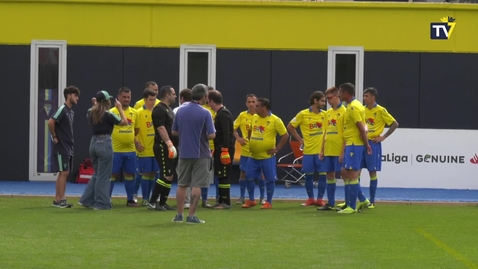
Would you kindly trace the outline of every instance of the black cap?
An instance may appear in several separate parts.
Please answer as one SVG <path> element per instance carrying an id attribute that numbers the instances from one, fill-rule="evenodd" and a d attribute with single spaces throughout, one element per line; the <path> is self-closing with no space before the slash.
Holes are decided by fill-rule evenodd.
<path id="1" fill-rule="evenodd" d="M 97 102 L 101 102 L 106 101 L 113 98 L 108 92 L 104 91 L 100 91 L 96 93 L 96 100 Z"/>

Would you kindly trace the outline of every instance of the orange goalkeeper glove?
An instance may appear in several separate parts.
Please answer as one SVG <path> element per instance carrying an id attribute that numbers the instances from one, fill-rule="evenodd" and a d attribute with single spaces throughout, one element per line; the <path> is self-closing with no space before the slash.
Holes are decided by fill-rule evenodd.
<path id="1" fill-rule="evenodd" d="M 221 148 L 221 155 L 220 153 L 221 162 L 223 165 L 227 165 L 231 163 L 231 158 L 229 154 L 228 148 Z"/>
<path id="2" fill-rule="evenodd" d="M 168 147 L 168 158 L 173 159 L 177 157 L 177 151 L 172 142 L 171 141 L 167 141 L 169 142 L 166 142 L 166 144 Z"/>

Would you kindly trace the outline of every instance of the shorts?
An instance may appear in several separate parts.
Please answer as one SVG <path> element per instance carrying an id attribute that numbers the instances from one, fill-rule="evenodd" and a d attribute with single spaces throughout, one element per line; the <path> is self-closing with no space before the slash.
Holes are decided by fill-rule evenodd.
<path id="1" fill-rule="evenodd" d="M 249 158 L 248 163 L 247 161 L 246 179 L 260 179 L 263 174 L 266 181 L 273 181 L 277 180 L 276 159 L 275 155 L 273 157 L 266 159 L 256 160 L 258 159 Z"/>
<path id="2" fill-rule="evenodd" d="M 322 172 L 322 166 L 323 166 L 322 162 L 319 158 L 319 155 L 317 154 L 313 154 L 311 155 L 303 155 L 302 162 L 302 171 L 303 173 L 307 173 Z"/>
<path id="3" fill-rule="evenodd" d="M 341 170 L 341 165 L 339 162 L 339 156 L 325 156 L 322 164 L 324 172 L 340 172 Z"/>
<path id="4" fill-rule="evenodd" d="M 374 143 L 373 141 L 369 140 L 369 144 L 370 144 L 372 150 L 372 154 L 370 155 L 365 152 L 364 155 L 364 162 L 362 168 L 366 168 L 369 172 L 381 171 L 382 157 L 382 147 L 381 143 Z"/>
<path id="5" fill-rule="evenodd" d="M 53 154 L 53 160 L 58 170 L 56 171 L 60 172 L 64 172 L 66 171 L 71 172 L 72 167 L 72 163 L 73 157 L 69 155 L 64 155 L 59 153 L 57 154 Z"/>
<path id="6" fill-rule="evenodd" d="M 343 168 L 347 170 L 353 170 L 358 171 L 362 169 L 364 160 L 364 156 L 366 147 L 363 145 L 358 146 L 352 145 L 345 147 L 345 150 L 343 162 Z"/>
<path id="7" fill-rule="evenodd" d="M 168 177 L 173 176 L 175 169 L 177 158 L 173 159 L 168 158 L 169 152 L 166 144 L 162 143 L 155 143 L 153 147 L 154 155 L 161 172 L 161 176 L 164 177 Z"/>
<path id="8" fill-rule="evenodd" d="M 215 176 L 219 178 L 226 178 L 230 176 L 231 175 L 232 163 L 232 159 L 234 155 L 235 149 L 233 148 L 229 148 L 229 154 L 231 158 L 231 164 L 226 165 L 222 164 L 221 160 L 221 156 L 220 158 L 222 152 L 220 150 L 216 151 L 214 151 L 213 161 L 214 171 Z"/>
<path id="9" fill-rule="evenodd" d="M 210 183 L 210 173 L 212 169 L 212 163 L 211 158 L 202 158 L 200 159 L 179 159 L 178 164 L 178 186 L 191 187 L 208 188 Z"/>
<path id="10" fill-rule="evenodd" d="M 118 174 L 121 172 L 121 168 L 123 169 L 123 173 L 128 174 L 135 174 L 136 170 L 136 161 L 137 159 L 136 152 L 114 152 L 112 174 Z"/>
<path id="11" fill-rule="evenodd" d="M 240 171 L 241 171 L 245 172 L 247 168 L 247 163 L 250 158 L 250 157 L 245 156 L 241 156 L 240 159 Z"/>
<path id="12" fill-rule="evenodd" d="M 141 173 L 148 173 L 159 172 L 160 170 L 157 162 L 155 158 L 153 157 L 138 157 L 137 163 L 138 165 L 138 172 Z"/>

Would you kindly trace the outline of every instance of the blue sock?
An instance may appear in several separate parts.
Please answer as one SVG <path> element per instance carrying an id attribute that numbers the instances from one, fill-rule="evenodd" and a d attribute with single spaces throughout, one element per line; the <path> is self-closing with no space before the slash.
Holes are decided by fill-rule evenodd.
<path id="1" fill-rule="evenodd" d="M 375 201 L 375 197 L 378 184 L 378 180 L 377 176 L 373 176 L 375 177 L 371 177 L 370 182 L 370 190 L 369 188 L 370 196 L 370 203 L 374 203 Z"/>
<path id="2" fill-rule="evenodd" d="M 254 179 L 247 179 L 246 181 L 247 185 L 247 189 L 249 194 L 249 200 L 254 201 L 254 196 L 255 184 Z"/>
<path id="3" fill-rule="evenodd" d="M 239 180 L 240 190 L 240 197 L 243 198 L 245 197 L 245 192 L 247 183 L 246 180 L 242 179 Z"/>
<path id="4" fill-rule="evenodd" d="M 140 186 L 142 186 L 142 175 L 140 173 L 136 172 L 135 175 L 135 190 L 134 194 L 136 194 L 137 195 L 139 191 Z"/>
<path id="5" fill-rule="evenodd" d="M 125 176 L 125 182 L 124 180 L 126 194 L 127 196 L 127 200 L 129 201 L 133 200 L 134 193 L 135 189 L 135 182 L 133 178 L 126 178 Z"/>
<path id="6" fill-rule="evenodd" d="M 259 187 L 260 191 L 260 199 L 264 199 L 265 197 L 266 181 L 262 179 L 259 179 L 258 182 Z"/>
<path id="7" fill-rule="evenodd" d="M 349 197 L 350 202 L 349 207 L 350 207 L 355 210 L 356 208 L 358 195 L 359 185 L 358 179 L 354 179 L 356 180 L 351 180 L 349 183 Z"/>
<path id="8" fill-rule="evenodd" d="M 327 189 L 328 205 L 333 206 L 335 206 L 335 198 L 336 184 L 336 180 L 334 179 L 328 179 L 327 182 Z"/>
<path id="9" fill-rule="evenodd" d="M 115 183 L 114 179 L 111 179 L 110 184 L 110 199 L 112 197 L 112 193 L 114 188 L 114 183 Z"/>
<path id="10" fill-rule="evenodd" d="M 317 199 L 323 199 L 326 190 L 327 184 L 326 173 L 321 172 L 320 174 L 319 172 L 318 189 L 318 194 Z"/>
<path id="11" fill-rule="evenodd" d="M 360 181 L 358 184 L 358 198 L 360 202 L 364 202 L 366 199 L 366 197 L 365 197 L 360 185 Z"/>
<path id="12" fill-rule="evenodd" d="M 272 200 L 274 192 L 275 186 L 275 181 L 268 181 L 266 182 L 267 196 L 267 203 L 268 201 L 271 205 L 272 204 Z"/>
<path id="13" fill-rule="evenodd" d="M 153 179 L 147 178 L 145 179 L 141 177 L 141 184 L 142 196 L 143 200 L 145 200 L 149 201 L 150 195 L 150 182 L 154 180 Z"/>
<path id="14" fill-rule="evenodd" d="M 305 184 L 306 192 L 308 196 L 309 199 L 314 198 L 313 187 L 314 189 L 313 182 L 314 178 L 314 174 L 313 173 L 311 174 L 306 174 L 305 177 Z"/>
<path id="15" fill-rule="evenodd" d="M 344 199 L 346 204 L 349 205 L 350 201 L 349 203 L 349 182 L 346 180 L 344 180 L 344 193 L 345 191 L 344 195 L 345 195 Z"/>
<path id="16" fill-rule="evenodd" d="M 206 201 L 208 197 L 208 188 L 201 188 L 201 193 L 202 201 Z"/>

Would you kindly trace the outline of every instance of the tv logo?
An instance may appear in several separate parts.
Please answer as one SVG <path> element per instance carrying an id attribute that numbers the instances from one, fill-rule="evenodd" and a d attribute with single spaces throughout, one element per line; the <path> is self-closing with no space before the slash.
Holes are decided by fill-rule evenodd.
<path id="1" fill-rule="evenodd" d="M 456 24 L 454 18 L 449 16 L 450 17 L 445 17 L 441 18 L 441 23 L 431 23 L 430 34 L 431 39 L 446 40 L 448 40 L 451 36 L 454 28 Z"/>

